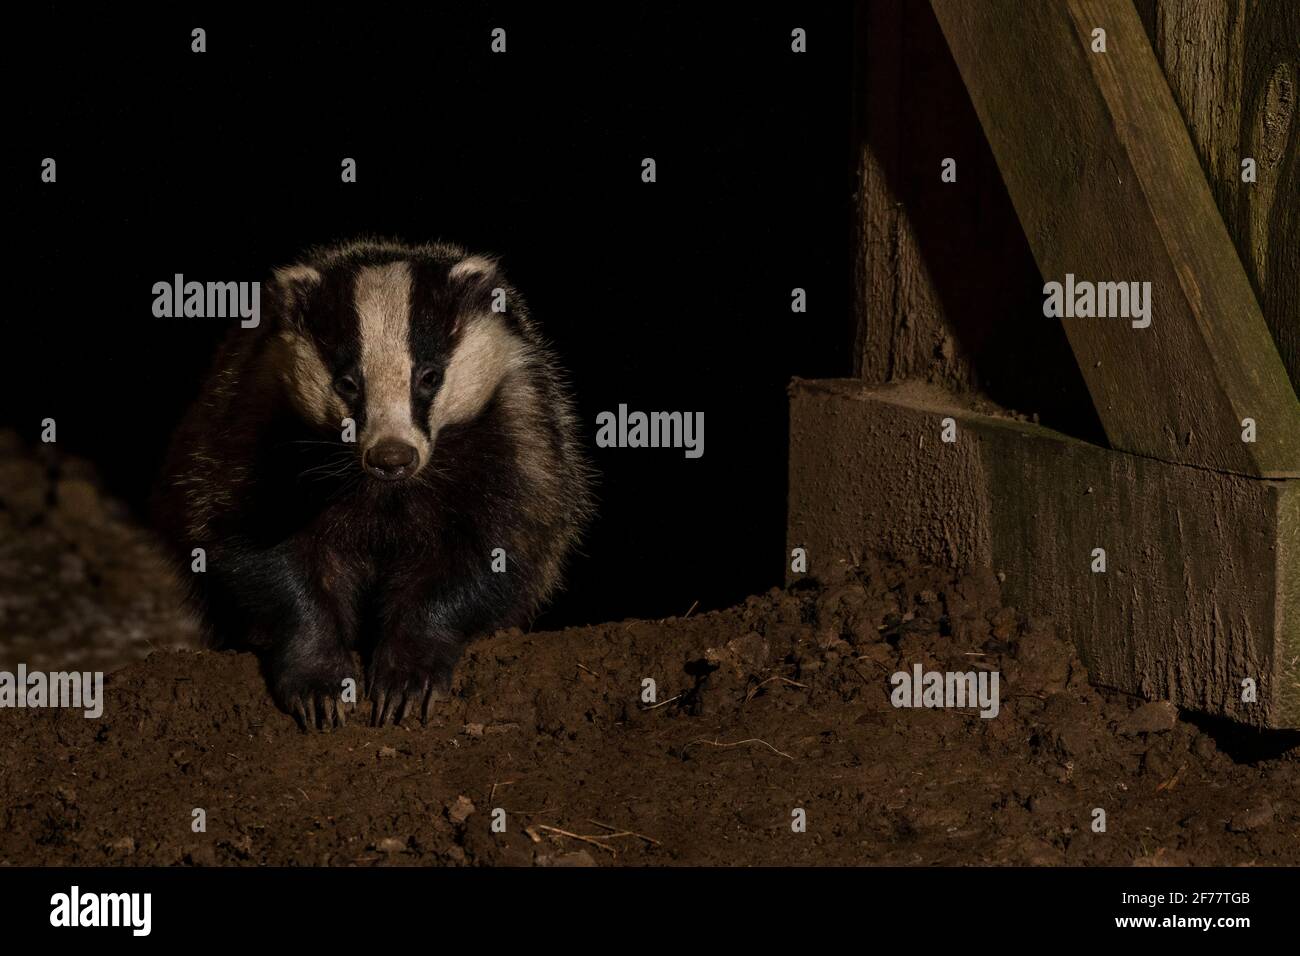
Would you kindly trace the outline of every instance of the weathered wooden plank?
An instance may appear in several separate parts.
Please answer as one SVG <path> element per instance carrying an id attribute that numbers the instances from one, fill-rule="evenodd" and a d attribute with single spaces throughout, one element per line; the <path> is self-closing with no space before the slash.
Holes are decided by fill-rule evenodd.
<path id="1" fill-rule="evenodd" d="M 855 7 L 854 145 L 856 165 L 854 278 L 857 315 L 854 374 L 873 383 L 918 379 L 958 392 L 983 395 L 1007 408 L 1017 408 L 1073 435 L 1105 440 L 1090 398 L 1061 325 L 1043 321 L 1039 271 L 951 54 L 930 5 L 909 0 L 873 0 Z M 957 182 L 941 181 L 941 163 L 948 158 L 956 162 Z"/>
<path id="2" fill-rule="evenodd" d="M 926 211 L 934 207 L 922 193 L 926 179 L 938 185 L 938 156 L 925 133 L 934 126 L 921 120 L 941 108 L 956 121 L 946 123 L 951 152 L 963 154 L 983 136 L 968 100 L 963 111 L 964 89 L 931 11 L 924 9 L 933 24 L 931 30 L 917 29 L 918 7 L 899 0 L 885 0 L 855 7 L 855 57 L 854 104 L 857 189 L 856 197 L 854 282 L 859 317 L 854 374 L 869 381 L 884 382 L 920 377 L 955 391 L 978 391 L 979 385 L 971 348 L 957 333 L 938 288 L 926 270 L 921 246 L 927 233 Z M 965 233 L 959 211 L 955 233 Z"/>
<path id="3" fill-rule="evenodd" d="M 1138 12 L 1185 122 L 1215 200 L 1248 275 L 1294 387 L 1300 390 L 1300 102 L 1300 4 L 1290 0 L 1135 0 Z M 1248 158 L 1256 162 L 1256 182 L 1243 182 L 1242 161 Z"/>
<path id="4" fill-rule="evenodd" d="M 854 380 L 798 381 L 792 386 L 789 545 L 808 548 L 809 574 L 868 548 L 963 568 L 991 567 L 1005 574 L 1004 593 L 1021 611 L 1052 617 L 1059 631 L 1076 643 L 1095 683 L 1259 726 L 1300 728 L 1300 481 L 1250 478 L 1110 451 L 1031 424 L 969 411 L 946 394 L 916 383 L 873 387 Z M 1258 702 L 1242 701 L 1242 681 L 1250 677 L 1258 684 Z M 940 442 L 942 419 L 956 421 L 956 442 Z M 1092 571 L 1095 547 L 1106 550 L 1106 572 Z"/>
<path id="5" fill-rule="evenodd" d="M 1278 582 L 1274 649 L 1281 695 L 1279 710 L 1279 723 L 1291 727 L 1300 726 L 1300 620 L 1300 483 L 1289 481 L 1279 503 L 1277 562 L 1276 578 Z"/>
<path id="6" fill-rule="evenodd" d="M 989 141 L 1038 264 L 1047 280 L 1135 281 L 1152 283 L 1151 326 L 1137 329 L 1123 318 L 1065 318 L 1065 329 L 1112 446 L 1158 459 L 1256 476 L 1300 476 L 1300 406 L 1236 252 L 1216 208 L 1185 127 L 1130 0 L 1046 0 L 1028 5 L 1014 0 L 931 0 Z M 1242 420 L 1256 421 L 1258 441 L 1242 442 Z M 1090 49 L 1096 28 L 1106 30 L 1106 53 Z"/>

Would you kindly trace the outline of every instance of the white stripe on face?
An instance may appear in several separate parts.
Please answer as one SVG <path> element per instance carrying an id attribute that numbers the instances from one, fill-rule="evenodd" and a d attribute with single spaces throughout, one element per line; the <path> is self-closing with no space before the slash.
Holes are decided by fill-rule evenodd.
<path id="1" fill-rule="evenodd" d="M 422 432 L 414 425 L 411 414 L 411 362 L 408 333 L 412 277 L 408 262 L 397 262 L 362 269 L 357 276 L 354 302 L 360 322 L 361 368 L 365 392 L 366 418 L 360 442 L 363 453 L 384 439 L 401 441 L 416 448 L 421 466 L 428 460 L 428 443 Z"/>
<path id="2" fill-rule="evenodd" d="M 527 358 L 524 344 L 506 328 L 497 316 L 483 315 L 470 319 L 447 366 L 443 383 L 430 408 L 430 428 L 434 436 L 441 427 L 471 420 L 482 411 L 502 381 L 512 372 L 524 367 Z"/>
<path id="3" fill-rule="evenodd" d="M 320 426 L 332 428 L 340 423 L 346 411 L 332 385 L 331 376 L 312 341 L 299 332 L 287 329 L 279 333 L 277 343 L 280 349 L 280 372 L 291 400 L 303 418 Z"/>

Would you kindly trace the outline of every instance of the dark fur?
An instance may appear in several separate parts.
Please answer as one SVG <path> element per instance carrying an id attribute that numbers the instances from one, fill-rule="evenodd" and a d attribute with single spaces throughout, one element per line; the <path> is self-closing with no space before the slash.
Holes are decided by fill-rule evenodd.
<path id="1" fill-rule="evenodd" d="M 528 366 L 503 381 L 476 419 L 441 430 L 427 468 L 413 479 L 389 483 L 373 480 L 360 468 L 358 446 L 342 443 L 338 426 L 317 427 L 295 412 L 279 332 L 294 327 L 311 337 L 333 374 L 356 362 L 355 317 L 348 280 L 360 266 L 406 259 L 419 274 L 419 294 L 413 296 L 411 338 L 421 360 L 446 363 L 457 340 L 457 319 L 489 293 L 483 282 L 450 282 L 447 270 L 466 254 L 454 246 L 364 242 L 312 252 L 301 262 L 319 270 L 324 281 L 307 289 L 291 281 L 264 285 L 261 327 L 231 330 L 197 402 L 177 431 L 156 496 L 157 519 L 183 566 L 212 645 L 250 647 L 261 652 L 278 702 L 309 724 L 343 719 L 337 703 L 343 680 L 354 675 L 353 649 L 368 657 L 368 687 L 378 721 L 423 709 L 449 692 L 453 668 L 469 639 L 500 628 L 525 623 L 558 583 L 562 564 L 590 515 L 588 470 L 577 439 L 571 403 L 556 365 L 515 291 L 496 275 L 490 284 L 508 289 L 507 325 L 530 345 Z M 492 573 L 489 556 L 497 546 L 507 551 L 508 572 Z M 206 549 L 207 572 L 190 573 L 191 550 Z M 348 412 L 363 426 L 364 399 Z M 416 409 L 427 409 L 430 396 L 412 395 Z"/>

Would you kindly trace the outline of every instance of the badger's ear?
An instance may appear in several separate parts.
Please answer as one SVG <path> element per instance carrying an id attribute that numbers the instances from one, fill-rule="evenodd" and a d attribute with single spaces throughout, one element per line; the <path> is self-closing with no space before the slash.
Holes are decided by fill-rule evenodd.
<path id="1" fill-rule="evenodd" d="M 454 282 L 470 284 L 494 276 L 497 271 L 497 261 L 493 258 L 480 255 L 472 255 L 463 259 L 452 266 L 449 272 L 449 278 Z"/>
<path id="2" fill-rule="evenodd" d="M 273 269 L 272 280 L 268 283 L 272 322 L 279 328 L 301 328 L 305 306 L 312 293 L 321 283 L 321 275 L 314 267 L 296 264 Z"/>
<path id="3" fill-rule="evenodd" d="M 503 284 L 495 258 L 481 255 L 470 255 L 453 265 L 449 271 L 449 282 L 457 298 L 458 307 L 451 333 L 454 337 L 459 334 L 468 315 L 490 311 L 495 289 Z"/>

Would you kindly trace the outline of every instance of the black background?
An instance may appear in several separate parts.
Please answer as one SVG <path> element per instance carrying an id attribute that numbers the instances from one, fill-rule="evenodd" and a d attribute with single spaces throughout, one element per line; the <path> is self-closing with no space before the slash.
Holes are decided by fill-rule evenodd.
<path id="1" fill-rule="evenodd" d="M 323 11 L 307 5 L 236 19 L 216 6 L 130 14 L 47 8 L 9 36 L 41 70 L 20 77 L 11 158 L 13 263 L 0 418 L 35 442 L 42 417 L 57 419 L 59 450 L 95 460 L 110 489 L 141 512 L 171 430 L 192 398 L 226 320 L 154 319 L 151 286 L 178 272 L 198 281 L 259 280 L 310 245 L 372 233 L 419 241 L 441 238 L 499 255 L 571 372 L 600 484 L 601 514 L 572 570 L 568 592 L 539 624 L 681 614 L 691 605 L 718 607 L 779 582 L 783 572 L 788 379 L 850 374 L 852 334 L 849 301 L 851 7 L 840 4 L 656 4 L 578 7 L 430 4 Z M 705 412 L 705 455 L 695 461 L 671 449 L 595 449 L 595 415 L 621 403 L 633 409 Z M 506 28 L 508 53 L 490 53 L 490 31 Z M 40 183 L 41 160 L 56 158 L 58 183 Z M 808 290 L 808 313 L 789 310 L 794 286 Z M 358 183 L 339 180 L 343 157 L 357 160 Z M 207 29 L 207 53 L 189 52 L 195 26 Z M 794 27 L 808 30 L 808 53 L 790 51 Z M 645 156 L 657 160 L 658 182 L 640 181 Z"/>
<path id="2" fill-rule="evenodd" d="M 422 868 L 416 873 L 405 867 L 294 868 L 268 867 L 0 868 L 0 910 L 8 943 L 52 940 L 109 947 L 152 939 L 162 942 L 253 945 L 267 938 L 289 938 L 296 944 L 373 946 L 376 936 L 489 934 L 495 946 L 528 949 L 557 922 L 547 915 L 580 913 L 584 939 L 619 941 L 664 925 L 679 930 L 700 948 L 724 949 L 758 933 L 771 948 L 795 952 L 808 945 L 808 922 L 797 904 L 780 908 L 785 901 L 815 900 L 829 912 L 853 913 L 879 943 L 893 951 L 963 949 L 985 934 L 1027 948 L 1066 931 L 1076 941 L 1115 943 L 1121 939 L 1215 940 L 1221 952 L 1242 941 L 1279 938 L 1293 926 L 1294 867 L 1176 868 L 1118 867 L 870 867 L 846 869 L 798 867 L 701 868 Z M 51 928 L 52 895 L 69 894 L 72 884 L 82 893 L 151 892 L 151 936 L 138 939 L 126 928 Z M 772 901 L 770 917 L 763 924 L 719 918 L 713 901 L 723 879 L 738 900 Z M 1120 918 L 1247 917 L 1249 927 L 1158 929 L 1115 925 Z M 1123 901 L 1125 895 L 1183 894 L 1183 902 L 1153 906 Z M 961 918 L 936 918 L 936 901 L 961 899 Z M 972 914 L 1006 912 L 1011 899 L 1016 908 L 986 929 Z M 1198 894 L 1238 894 L 1239 901 L 1190 902 Z M 681 907 L 665 922 L 665 901 L 702 901 Z M 347 900 L 320 916 L 321 901 Z"/>

